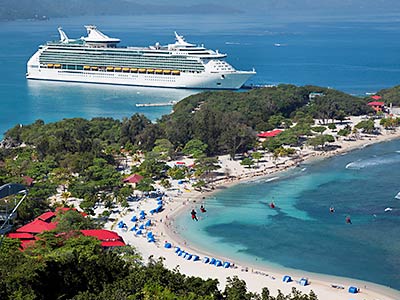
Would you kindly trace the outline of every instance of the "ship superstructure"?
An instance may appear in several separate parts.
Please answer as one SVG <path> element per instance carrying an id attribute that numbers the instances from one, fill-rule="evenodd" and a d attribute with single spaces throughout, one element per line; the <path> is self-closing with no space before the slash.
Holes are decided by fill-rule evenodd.
<path id="1" fill-rule="evenodd" d="M 119 39 L 110 37 L 98 30 L 95 25 L 86 26 L 87 36 L 75 40 L 69 39 L 62 28 L 58 28 L 60 35 L 60 41 L 50 42 L 40 46 L 38 51 L 30 58 L 27 64 L 27 79 L 50 80 L 145 86 L 180 88 L 213 89 L 239 89 L 256 71 L 238 71 L 225 61 L 226 54 L 189 43 L 181 36 L 175 32 L 175 43 L 164 46 L 157 43 L 153 46 L 145 47 L 118 47 Z"/>

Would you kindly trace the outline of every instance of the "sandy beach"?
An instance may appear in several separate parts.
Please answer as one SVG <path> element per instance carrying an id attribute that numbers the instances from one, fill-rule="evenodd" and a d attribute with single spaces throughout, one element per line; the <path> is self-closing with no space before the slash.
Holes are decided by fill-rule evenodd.
<path id="1" fill-rule="evenodd" d="M 178 268 L 182 273 L 191 276 L 198 276 L 205 279 L 210 278 L 215 278 L 219 280 L 221 289 L 225 287 L 227 277 L 237 276 L 246 282 L 249 291 L 260 293 L 263 287 L 268 287 L 272 295 L 276 295 L 279 290 L 288 295 L 293 287 L 307 294 L 312 290 L 316 293 L 319 299 L 328 300 L 354 299 L 375 300 L 391 300 L 400 299 L 400 292 L 383 286 L 354 279 L 311 273 L 300 270 L 277 268 L 266 268 L 241 262 L 228 257 L 215 257 L 223 262 L 227 261 L 234 262 L 235 267 L 225 268 L 203 263 L 203 256 L 214 257 L 211 253 L 196 248 L 189 244 L 180 237 L 174 226 L 174 220 L 178 214 L 183 213 L 187 214 L 194 205 L 199 206 L 203 198 L 209 196 L 220 188 L 225 188 L 243 181 L 253 179 L 258 176 L 267 176 L 295 166 L 302 162 L 314 159 L 321 159 L 344 153 L 376 143 L 400 138 L 400 132 L 382 130 L 382 134 L 377 136 L 363 135 L 357 140 L 347 140 L 341 139 L 334 144 L 339 146 L 336 150 L 323 152 L 310 149 L 303 149 L 297 158 L 281 158 L 275 161 L 267 157 L 256 169 L 246 169 L 237 161 L 229 160 L 228 156 L 219 157 L 221 170 L 229 170 L 229 179 L 225 178 L 214 182 L 214 190 L 206 192 L 198 192 L 191 188 L 190 183 L 184 186 L 173 183 L 174 189 L 168 190 L 163 198 L 163 211 L 152 215 L 148 212 L 157 206 L 157 199 L 149 198 L 137 202 L 131 203 L 129 208 L 121 209 L 112 216 L 116 221 L 107 223 L 105 228 L 117 231 L 124 239 L 126 243 L 135 247 L 145 260 L 150 257 L 157 258 L 164 257 L 164 265 L 170 269 Z M 141 210 L 146 211 L 146 217 L 141 223 L 150 220 L 152 225 L 144 229 L 141 235 L 136 235 L 134 231 L 129 230 L 136 224 L 130 220 L 133 215 L 139 216 Z M 179 247 L 186 252 L 200 256 L 200 261 L 188 260 L 176 254 L 174 247 Z M 156 243 L 148 243 L 146 236 L 147 231 L 152 231 L 156 239 Z M 351 294 L 347 291 L 351 285 L 360 289 L 359 293 Z M 294 281 L 285 284 L 282 279 L 284 275 L 290 275 Z M 122 220 L 127 225 L 128 229 L 119 229 L 116 223 Z M 305 286 L 299 284 L 300 278 L 308 278 L 309 284 Z M 168 249 L 164 247 L 166 241 L 172 244 L 172 248 Z M 358 119 L 352 119 L 352 124 L 356 123 Z M 97 213 L 101 212 L 103 208 L 98 208 Z"/>

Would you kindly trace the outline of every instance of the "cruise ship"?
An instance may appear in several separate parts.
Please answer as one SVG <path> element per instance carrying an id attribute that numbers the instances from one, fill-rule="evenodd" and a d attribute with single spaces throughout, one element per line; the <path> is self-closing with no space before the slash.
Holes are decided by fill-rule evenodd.
<path id="1" fill-rule="evenodd" d="M 214 50 L 206 49 L 203 45 L 199 46 L 185 41 L 184 37 L 175 32 L 176 43 L 163 46 L 158 43 L 148 47 L 118 47 L 120 39 L 110 37 L 103 33 L 94 25 L 85 26 L 88 35 L 75 40 L 69 39 L 62 28 L 58 28 L 61 40 L 54 42 L 48 42 L 44 45 L 39 46 L 38 51 L 28 60 L 26 77 L 29 79 L 94 83 L 143 86 L 177 88 L 204 89 L 238 89 L 252 76 L 256 73 L 254 69 L 250 71 L 241 71 L 237 70 L 225 61 L 227 55 Z"/>

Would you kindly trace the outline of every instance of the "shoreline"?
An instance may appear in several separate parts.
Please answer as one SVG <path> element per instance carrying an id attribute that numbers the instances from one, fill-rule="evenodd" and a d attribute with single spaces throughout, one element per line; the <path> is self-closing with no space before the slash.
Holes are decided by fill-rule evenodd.
<path id="1" fill-rule="evenodd" d="M 276 167 L 264 169 L 260 171 L 255 170 L 247 174 L 236 176 L 234 180 L 230 179 L 223 181 L 214 182 L 215 190 L 204 192 L 193 191 L 180 193 L 166 201 L 165 209 L 154 217 L 152 232 L 159 238 L 155 248 L 144 239 L 133 236 L 133 233 L 127 234 L 123 232 L 120 233 L 127 242 L 135 247 L 145 260 L 151 256 L 155 258 L 163 257 L 165 266 L 169 269 L 179 268 L 182 273 L 191 276 L 198 276 L 204 279 L 215 278 L 219 280 L 219 286 L 222 290 L 226 284 L 226 277 L 231 277 L 236 275 L 241 279 L 245 280 L 249 291 L 260 293 L 263 286 L 268 287 L 272 295 L 276 295 L 279 288 L 284 294 L 289 294 L 293 286 L 307 295 L 312 290 L 316 293 L 319 299 L 330 300 L 347 299 L 350 295 L 353 299 L 378 300 L 394 300 L 400 298 L 400 292 L 391 288 L 371 282 L 326 274 L 316 273 L 284 267 L 250 263 L 234 259 L 236 268 L 227 268 L 217 267 L 199 262 L 188 261 L 175 254 L 173 249 L 165 249 L 163 241 L 167 241 L 174 246 L 178 246 L 186 251 L 202 256 L 214 257 L 210 252 L 200 246 L 195 246 L 187 243 L 179 234 L 175 227 L 173 222 L 178 215 L 187 212 L 191 205 L 198 205 L 203 199 L 211 196 L 223 188 L 227 188 L 240 183 L 270 176 L 297 166 L 302 163 L 328 158 L 338 155 L 342 155 L 348 152 L 364 148 L 370 145 L 400 138 L 400 132 L 395 132 L 353 141 L 339 141 L 341 148 L 328 152 L 310 151 L 297 160 L 288 160 Z M 294 282 L 284 283 L 281 278 L 285 275 L 290 275 L 294 280 L 298 280 L 303 276 L 307 277 L 312 283 L 304 287 Z M 353 285 L 361 289 L 359 294 L 348 294 L 348 287 Z M 343 289 L 332 288 L 332 284 L 345 287 Z M 225 261 L 232 261 L 231 259 L 220 256 L 216 256 Z"/>

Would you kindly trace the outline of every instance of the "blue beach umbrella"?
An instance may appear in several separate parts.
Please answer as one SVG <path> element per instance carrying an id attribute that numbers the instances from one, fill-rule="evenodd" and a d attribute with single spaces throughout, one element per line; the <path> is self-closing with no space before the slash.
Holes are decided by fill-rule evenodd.
<path id="1" fill-rule="evenodd" d="M 148 232 L 147 235 L 147 237 L 153 237 L 153 233 L 152 232 Z"/>
<path id="2" fill-rule="evenodd" d="M 175 253 L 179 253 L 177 252 L 181 251 L 180 247 L 175 247 Z"/>
<path id="3" fill-rule="evenodd" d="M 131 219 L 132 222 L 135 222 L 139 219 L 135 216 L 133 216 Z"/>
<path id="4" fill-rule="evenodd" d="M 141 231 L 140 229 L 136 231 L 136 235 L 141 235 L 142 233 L 142 229 Z"/>
<path id="5" fill-rule="evenodd" d="M 204 257 L 203 259 L 203 263 L 209 263 L 210 259 L 208 257 Z"/>
<path id="6" fill-rule="evenodd" d="M 222 262 L 220 260 L 216 260 L 215 265 L 215 266 L 219 267 L 222 266 Z"/>
<path id="7" fill-rule="evenodd" d="M 193 255 L 189 254 L 188 253 L 186 257 L 184 257 L 188 260 L 192 260 L 191 259 Z"/>
<path id="8" fill-rule="evenodd" d="M 148 220 L 145 224 L 146 228 L 147 227 L 151 225 L 151 220 Z"/>
<path id="9" fill-rule="evenodd" d="M 144 229 L 145 228 L 143 224 L 139 226 L 139 229 Z"/>
<path id="10" fill-rule="evenodd" d="M 200 259 L 198 255 L 193 255 L 193 259 L 191 260 L 195 261 L 198 261 Z"/>
<path id="11" fill-rule="evenodd" d="M 209 264 L 215 265 L 216 261 L 216 259 L 215 258 L 211 258 Z"/>
<path id="12" fill-rule="evenodd" d="M 229 268 L 230 266 L 230 262 L 224 262 L 223 267 L 225 268 Z"/>
<path id="13" fill-rule="evenodd" d="M 164 246 L 165 248 L 170 249 L 172 247 L 171 243 L 165 243 Z"/>

